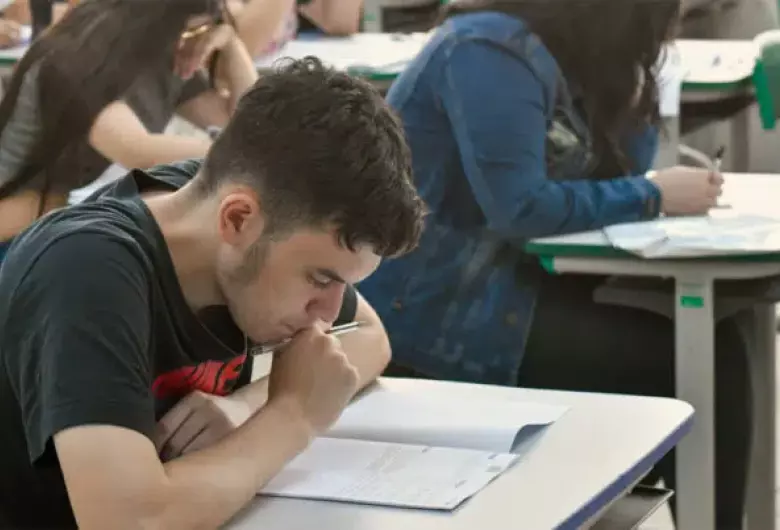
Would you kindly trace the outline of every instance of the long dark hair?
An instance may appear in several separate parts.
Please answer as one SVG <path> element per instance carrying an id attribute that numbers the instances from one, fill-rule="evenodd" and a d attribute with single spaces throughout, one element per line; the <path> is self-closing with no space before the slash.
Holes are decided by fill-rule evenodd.
<path id="1" fill-rule="evenodd" d="M 676 29 L 680 10 L 680 0 L 487 0 L 483 1 L 461 0 L 446 7 L 443 17 L 474 11 L 497 11 L 522 19 L 550 51 L 558 63 L 565 77 L 580 88 L 582 102 L 594 140 L 594 148 L 599 156 L 615 159 L 621 170 L 628 170 L 628 163 L 620 146 L 620 139 L 630 128 L 648 124 L 656 125 L 660 122 L 656 67 L 664 45 Z"/>
<path id="2" fill-rule="evenodd" d="M 170 69 L 178 41 L 190 17 L 209 14 L 217 21 L 222 15 L 222 0 L 84 0 L 71 10 L 55 25 L 43 32 L 32 44 L 16 67 L 0 106 L 0 135 L 13 114 L 25 75 L 31 67 L 39 68 L 37 87 L 41 133 L 19 171 L 0 186 L 0 200 L 12 195 L 37 175 L 44 174 L 43 197 L 49 192 L 52 182 L 52 167 L 73 146 L 85 142 L 94 121 L 103 108 L 122 97 L 141 74 L 164 68 Z M 73 176 L 63 174 L 62 178 L 73 179 Z"/>

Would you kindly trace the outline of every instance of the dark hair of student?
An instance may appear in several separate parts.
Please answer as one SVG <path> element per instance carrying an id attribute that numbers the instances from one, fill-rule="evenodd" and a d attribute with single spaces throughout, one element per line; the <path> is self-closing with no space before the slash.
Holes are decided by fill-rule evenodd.
<path id="1" fill-rule="evenodd" d="M 40 64 L 38 81 L 41 136 L 20 171 L 0 187 L 0 200 L 12 195 L 38 174 L 44 174 L 44 189 L 38 190 L 45 196 L 51 188 L 52 180 L 56 178 L 72 180 L 76 176 L 67 174 L 69 148 L 85 142 L 94 121 L 103 108 L 122 97 L 142 73 L 168 68 L 172 70 L 176 46 L 191 16 L 209 15 L 218 21 L 222 15 L 222 0 L 84 0 L 67 13 L 58 23 L 44 31 L 32 44 L 16 67 L 0 106 L 0 134 L 10 120 L 26 73 L 31 67 Z M 50 174 L 55 162 L 63 161 L 55 175 Z"/>
<path id="2" fill-rule="evenodd" d="M 680 11 L 680 0 L 487 0 L 483 1 L 461 0 L 445 7 L 444 18 L 462 13 L 478 11 L 497 11 L 522 19 L 553 55 L 567 80 L 580 88 L 583 106 L 593 135 L 596 152 L 602 156 L 615 157 L 623 170 L 629 169 L 618 143 L 629 127 L 659 123 L 656 65 L 665 44 L 676 30 Z M 641 91 L 637 102 L 635 97 L 641 82 Z"/>
<path id="3" fill-rule="evenodd" d="M 212 146 L 204 161 L 203 170 L 193 183 L 203 195 L 214 192 L 224 181 L 241 182 L 256 190 L 268 220 L 264 236 L 281 237 L 297 228 L 334 226 L 341 245 L 351 250 L 362 244 L 368 245 L 380 256 L 395 256 L 414 249 L 421 233 L 424 208 L 411 180 L 411 157 L 400 122 L 378 92 L 366 82 L 325 67 L 315 58 L 309 57 L 299 61 L 293 61 L 262 77 L 241 99 L 231 120 Z"/>

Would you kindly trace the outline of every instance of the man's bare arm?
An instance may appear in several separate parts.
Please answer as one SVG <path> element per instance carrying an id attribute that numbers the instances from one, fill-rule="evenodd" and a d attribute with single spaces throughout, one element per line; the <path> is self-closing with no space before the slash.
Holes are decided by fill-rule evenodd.
<path id="1" fill-rule="evenodd" d="M 171 530 L 212 529 L 225 523 L 246 504 L 286 463 L 307 446 L 313 436 L 328 428 L 341 412 L 355 391 L 358 379 L 356 370 L 349 364 L 337 340 L 314 328 L 297 337 L 277 362 L 271 377 L 269 403 L 241 426 L 215 444 L 166 463 L 162 464 L 151 440 L 136 431 L 109 425 L 88 425 L 66 429 L 54 435 L 54 442 L 75 516 L 81 530 L 101 530 L 105 528 L 143 528 Z"/>
<path id="2" fill-rule="evenodd" d="M 222 525 L 250 501 L 263 485 L 310 442 L 311 434 L 305 422 L 281 408 L 270 403 L 263 411 L 221 441 L 207 449 L 189 454 L 162 465 L 152 441 L 139 433 L 119 427 L 101 425 L 77 427 L 60 432 L 55 437 L 55 445 L 80 530 L 111 528 L 147 528 L 165 530 L 213 529 Z"/>
<path id="3" fill-rule="evenodd" d="M 356 290 L 357 300 L 356 316 L 354 320 L 363 323 L 357 331 L 340 336 L 342 347 L 350 363 L 357 369 L 359 376 L 359 389 L 363 389 L 381 375 L 391 360 L 391 348 L 389 338 L 380 318 L 368 302 Z"/>

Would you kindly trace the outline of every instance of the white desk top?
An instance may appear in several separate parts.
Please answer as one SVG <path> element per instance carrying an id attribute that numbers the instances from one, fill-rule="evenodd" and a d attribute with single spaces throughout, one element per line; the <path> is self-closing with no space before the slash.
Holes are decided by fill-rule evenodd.
<path id="1" fill-rule="evenodd" d="M 284 57 L 299 59 L 309 55 L 318 56 L 326 63 L 338 69 L 346 69 L 352 67 L 367 67 L 376 69 L 384 73 L 400 72 L 408 61 L 420 51 L 429 38 L 429 34 L 419 33 L 408 35 L 385 33 L 361 33 L 347 37 L 304 36 L 290 42 L 278 52 L 255 61 L 259 69 L 268 68 L 277 60 Z M 757 54 L 757 47 L 751 40 L 678 40 L 675 45 L 678 51 L 684 73 L 683 80 L 687 83 L 708 84 L 731 83 L 747 79 L 752 73 Z M 13 63 L 19 60 L 27 49 L 26 45 L 0 51 L 0 63 Z"/>
<path id="2" fill-rule="evenodd" d="M 227 527 L 231 530 L 310 530 L 318 528 L 340 530 L 448 530 L 485 528 L 492 530 L 549 530 L 555 528 L 576 528 L 619 496 L 646 472 L 687 431 L 693 410 L 687 403 L 669 399 L 531 390 L 418 380 L 383 379 L 381 384 L 395 391 L 412 394 L 461 395 L 471 399 L 528 400 L 543 403 L 564 404 L 572 408 L 527 448 L 527 452 L 519 463 L 453 513 L 443 513 L 276 498 L 259 498 Z"/>
<path id="3" fill-rule="evenodd" d="M 430 33 L 417 33 L 408 35 L 385 33 L 361 33 L 346 37 L 304 36 L 289 42 L 279 51 L 269 56 L 258 59 L 255 63 L 259 69 L 271 67 L 275 61 L 281 58 L 301 59 L 309 55 L 317 56 L 325 63 L 337 69 L 344 70 L 357 67 L 377 69 L 386 72 L 400 72 L 406 64 L 416 56 L 430 38 Z"/>
<path id="4" fill-rule="evenodd" d="M 742 81 L 751 77 L 758 57 L 758 48 L 752 40 L 694 40 L 680 39 L 675 42 L 675 46 L 680 55 L 680 61 L 684 70 L 683 78 L 685 83 L 706 84 L 726 84 Z"/>
<path id="5" fill-rule="evenodd" d="M 725 173 L 724 177 L 725 183 L 721 203 L 730 205 L 732 210 L 755 215 L 771 217 L 780 217 L 780 174 Z M 601 229 L 592 231 L 535 239 L 534 243 L 557 245 L 611 246 L 609 242 Z"/>

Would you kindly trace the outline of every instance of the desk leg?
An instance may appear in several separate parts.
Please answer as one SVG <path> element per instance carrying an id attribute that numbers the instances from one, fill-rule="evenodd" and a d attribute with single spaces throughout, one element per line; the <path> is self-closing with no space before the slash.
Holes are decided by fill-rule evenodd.
<path id="1" fill-rule="evenodd" d="M 733 151 L 731 169 L 736 172 L 749 172 L 750 162 L 750 121 L 753 110 L 751 106 L 734 116 L 730 124 L 730 130 L 731 134 L 730 143 Z"/>
<path id="2" fill-rule="evenodd" d="M 715 530 L 714 427 L 714 328 L 713 283 L 710 279 L 696 278 L 677 278 L 675 295 L 676 381 L 677 397 L 691 404 L 696 409 L 690 433 L 677 446 L 677 530 Z"/>
<path id="3" fill-rule="evenodd" d="M 752 312 L 752 327 L 753 341 L 750 345 L 750 360 L 753 395 L 753 436 L 751 464 L 747 491 L 746 510 L 748 530 L 774 530 L 776 526 L 775 512 L 776 464 L 776 410 L 775 333 L 775 310 L 773 304 L 764 304 L 756 307 Z"/>
<path id="4" fill-rule="evenodd" d="M 384 26 L 382 18 L 382 2 L 379 0 L 365 0 L 363 7 L 363 26 L 362 31 L 367 32 L 382 32 Z"/>

